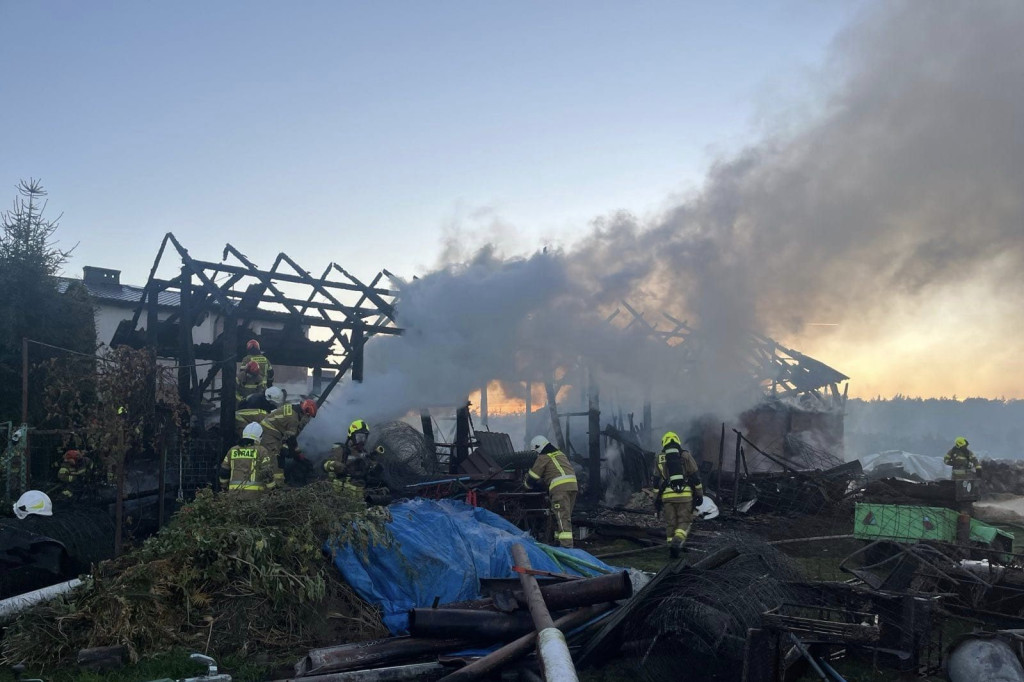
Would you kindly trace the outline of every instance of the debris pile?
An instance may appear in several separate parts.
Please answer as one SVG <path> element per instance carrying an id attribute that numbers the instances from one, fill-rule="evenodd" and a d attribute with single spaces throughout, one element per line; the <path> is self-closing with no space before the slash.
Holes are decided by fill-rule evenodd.
<path id="1" fill-rule="evenodd" d="M 359 599 L 323 556 L 320 545 L 328 537 L 341 537 L 352 550 L 366 553 L 370 547 L 391 542 L 385 528 L 386 510 L 374 507 L 368 512 L 360 495 L 338 490 L 326 482 L 299 488 L 285 489 L 250 499 L 201 492 L 192 503 L 182 508 L 167 527 L 140 547 L 116 559 L 99 564 L 86 584 L 65 598 L 23 613 L 3 637 L 3 660 L 43 668 L 69 664 L 81 649 L 123 645 L 133 660 L 180 646 L 216 652 L 220 655 L 282 652 L 300 643 L 362 640 L 385 633 L 376 609 Z"/>
<path id="2" fill-rule="evenodd" d="M 1024 495 L 1024 460 L 984 460 L 981 470 L 981 479 L 984 493 L 1009 493 L 1019 495 Z"/>
<path id="3" fill-rule="evenodd" d="M 669 571 L 642 593 L 631 607 L 624 626 L 625 638 L 623 647 L 633 661 L 642 679 L 651 680 L 671 679 L 681 670 L 703 670 L 712 676 L 717 673 L 725 675 L 741 668 L 748 630 L 762 626 L 763 614 L 796 598 L 790 583 L 803 579 L 796 564 L 772 547 L 754 538 L 733 535 L 715 538 L 706 545 L 706 558 L 689 567 L 681 567 Z"/>

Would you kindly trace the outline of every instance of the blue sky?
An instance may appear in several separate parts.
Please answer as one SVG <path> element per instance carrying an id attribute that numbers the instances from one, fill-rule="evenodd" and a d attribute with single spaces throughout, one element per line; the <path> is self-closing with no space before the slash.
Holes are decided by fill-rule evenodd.
<path id="1" fill-rule="evenodd" d="M 861 6 L 851 1 L 696 2 L 20 2 L 0 0 L 0 99 L 0 203 L 8 206 L 20 177 L 41 177 L 50 193 L 50 213 L 64 212 L 61 242 L 79 245 L 67 272 L 76 275 L 85 264 L 122 269 L 124 281 L 143 283 L 163 232 L 173 231 L 195 256 L 215 261 L 228 241 L 264 265 L 281 249 L 315 272 L 332 260 L 363 276 L 384 267 L 407 276 L 435 266 L 445 236 L 456 223 L 471 231 L 500 219 L 508 248 L 528 250 L 547 243 L 568 243 L 598 216 L 621 208 L 642 215 L 662 207 L 672 195 L 699 186 L 705 167 L 719 153 L 740 147 L 772 116 L 806 100 L 833 38 Z"/>

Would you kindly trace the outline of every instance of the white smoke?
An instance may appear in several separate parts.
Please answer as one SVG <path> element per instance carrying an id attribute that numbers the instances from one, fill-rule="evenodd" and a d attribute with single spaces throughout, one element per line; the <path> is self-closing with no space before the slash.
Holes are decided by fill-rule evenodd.
<path id="1" fill-rule="evenodd" d="M 1019 129 L 1024 116 L 1024 2 L 968 3 L 940 0 L 931 3 L 887 2 L 870 7 L 836 42 L 824 80 L 832 85 L 813 106 L 819 112 L 784 134 L 771 134 L 733 157 L 716 161 L 698 195 L 645 223 L 624 212 L 596 220 L 590 235 L 572 248 L 507 259 L 488 246 L 466 261 L 449 263 L 404 287 L 398 308 L 403 337 L 373 339 L 367 347 L 365 384 L 343 386 L 326 411 L 345 419 L 394 419 L 422 406 L 454 405 L 492 379 L 506 381 L 512 394 L 523 378 L 539 379 L 559 368 L 582 366 L 593 372 L 606 395 L 687 400 L 696 412 L 736 413 L 746 407 L 735 391 L 745 374 L 738 345 L 747 328 L 785 335 L 813 316 L 834 321 L 855 320 L 865 339 L 901 322 L 893 315 L 907 302 L 923 306 L 967 280 L 985 281 L 998 293 L 1024 295 L 1024 138 Z M 663 346 L 620 331 L 603 319 L 623 298 L 648 311 L 666 310 L 700 328 L 705 352 L 692 373 L 680 376 L 678 358 Z M 1021 357 L 1024 338 L 1017 334 L 1000 347 L 991 361 Z M 1023 325 L 1022 307 L 988 331 Z"/>

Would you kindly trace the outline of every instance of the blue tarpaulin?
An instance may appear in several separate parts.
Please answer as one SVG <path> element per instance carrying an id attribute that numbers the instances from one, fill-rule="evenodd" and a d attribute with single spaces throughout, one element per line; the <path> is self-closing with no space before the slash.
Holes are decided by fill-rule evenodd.
<path id="1" fill-rule="evenodd" d="M 365 558 L 347 545 L 337 546 L 328 541 L 324 548 L 334 553 L 333 561 L 346 580 L 363 599 L 380 606 L 385 624 L 393 634 L 404 632 L 408 624 L 407 610 L 416 607 L 430 607 L 437 598 L 439 604 L 480 598 L 480 579 L 519 577 L 512 569 L 511 545 L 519 543 L 525 546 L 533 569 L 587 576 L 616 570 L 580 549 L 556 549 L 540 545 L 526 533 L 496 514 L 458 501 L 415 499 L 392 504 L 390 509 L 393 519 L 387 526 L 396 541 L 392 547 L 372 546 Z"/>

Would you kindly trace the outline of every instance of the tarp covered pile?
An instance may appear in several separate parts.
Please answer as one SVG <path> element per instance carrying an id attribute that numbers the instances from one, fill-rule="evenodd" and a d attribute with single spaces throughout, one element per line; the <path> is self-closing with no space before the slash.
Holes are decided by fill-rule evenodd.
<path id="1" fill-rule="evenodd" d="M 415 499 L 394 504 L 390 508 L 392 519 L 386 526 L 394 541 L 387 545 L 374 545 L 363 551 L 352 546 L 329 543 L 325 548 L 333 552 L 335 563 L 349 585 L 364 599 L 381 607 L 384 623 L 392 633 L 404 632 L 408 625 L 407 611 L 412 608 L 476 599 L 481 596 L 480 580 L 490 578 L 516 578 L 510 547 L 518 542 L 526 548 L 533 569 L 589 577 L 616 570 L 580 549 L 556 549 L 536 543 L 528 534 L 494 513 L 456 501 Z"/>

